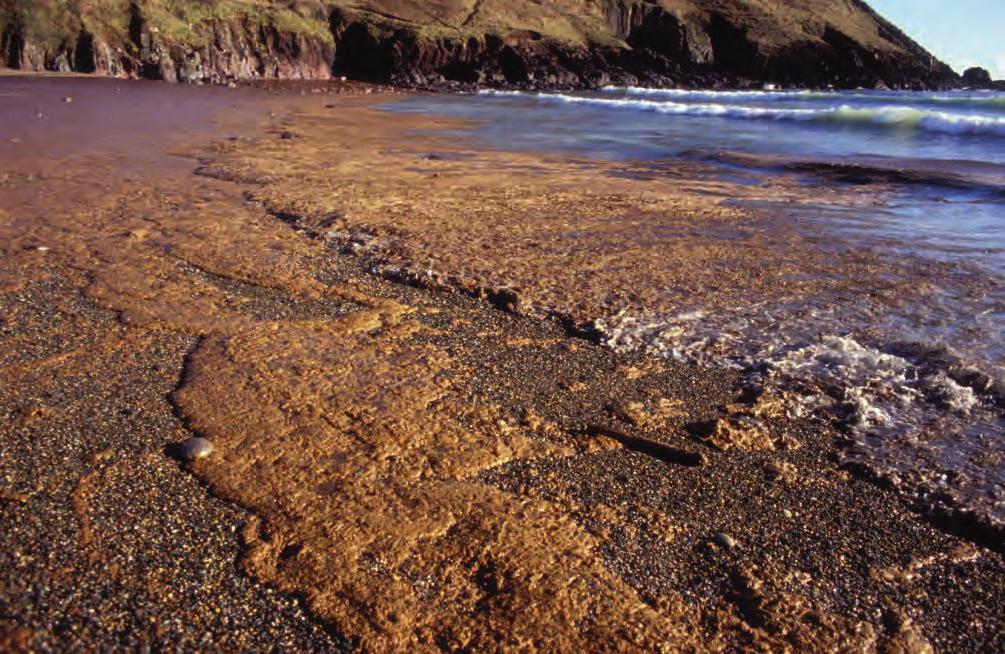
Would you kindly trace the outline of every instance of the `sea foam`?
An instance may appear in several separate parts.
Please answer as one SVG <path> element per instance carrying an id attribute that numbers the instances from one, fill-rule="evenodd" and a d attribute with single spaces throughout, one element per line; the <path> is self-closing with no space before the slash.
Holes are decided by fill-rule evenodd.
<path id="1" fill-rule="evenodd" d="M 608 94 L 621 94 L 631 96 L 672 98 L 685 101 L 700 100 L 719 102 L 782 102 L 786 101 L 827 102 L 846 100 L 870 104 L 885 104 L 915 106 L 946 106 L 1005 112 L 1005 93 L 988 91 L 966 92 L 938 92 L 920 93 L 916 92 L 872 91 L 844 92 L 820 90 L 762 91 L 749 91 L 672 89 L 639 87 L 634 86 L 624 87 L 607 86 L 601 90 Z"/>
<path id="2" fill-rule="evenodd" d="M 529 94 L 516 91 L 483 90 L 480 94 L 494 96 L 524 97 L 546 102 L 586 105 L 612 109 L 646 111 L 669 115 L 758 120 L 795 121 L 837 125 L 921 131 L 954 134 L 966 134 L 1005 137 L 1005 116 L 950 112 L 909 106 L 885 105 L 862 107 L 845 104 L 820 107 L 782 107 L 723 102 L 681 102 L 668 99 L 643 99 L 635 97 L 612 97 L 543 93 Z M 688 92 L 678 92 L 671 90 L 660 93 L 674 94 L 690 93 L 689 98 L 709 97 L 751 98 L 778 97 L 787 92 L 709 92 L 703 96 Z"/>

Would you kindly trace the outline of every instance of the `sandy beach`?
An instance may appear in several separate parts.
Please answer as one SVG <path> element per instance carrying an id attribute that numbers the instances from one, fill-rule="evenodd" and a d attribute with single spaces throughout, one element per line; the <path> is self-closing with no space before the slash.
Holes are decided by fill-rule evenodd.
<path id="1" fill-rule="evenodd" d="M 381 111 L 392 91 L 351 82 L 208 89 L 125 81 L 0 76 L 0 519 L 0 650 L 23 651 L 174 649 L 189 651 L 801 651 L 972 652 L 1004 649 L 1005 561 L 998 534 L 957 515 L 928 515 L 902 494 L 841 461 L 848 436 L 829 421 L 787 413 L 785 397 L 753 387 L 736 372 L 605 347 L 593 321 L 626 304 L 664 308 L 682 300 L 716 306 L 799 293 L 826 298 L 861 291 L 903 295 L 906 281 L 939 271 L 862 251 L 821 251 L 769 213 L 753 214 L 720 198 L 804 197 L 809 191 L 785 179 L 755 188 L 708 176 L 700 164 L 653 167 L 570 156 L 496 150 L 450 134 L 457 120 Z M 186 462 L 181 447 L 193 436 L 212 442 L 210 456 Z"/>

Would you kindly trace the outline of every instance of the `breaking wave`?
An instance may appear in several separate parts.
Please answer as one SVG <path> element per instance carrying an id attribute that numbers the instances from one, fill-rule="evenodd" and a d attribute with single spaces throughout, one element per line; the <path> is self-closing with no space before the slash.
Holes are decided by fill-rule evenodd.
<path id="1" fill-rule="evenodd" d="M 825 101 L 830 102 L 852 99 L 857 102 L 915 106 L 922 105 L 967 107 L 1005 111 L 1005 94 L 987 91 L 973 92 L 959 92 L 917 93 L 870 91 L 848 92 L 809 90 L 778 91 L 772 90 L 756 91 L 718 91 L 637 87 L 620 87 L 608 86 L 601 89 L 606 93 L 632 96 L 673 98 L 682 100 L 730 101 L 778 102 L 787 101 Z"/>
<path id="2" fill-rule="evenodd" d="M 722 311 L 691 311 L 661 315 L 648 315 L 625 311 L 596 321 L 593 326 L 602 343 L 620 352 L 640 351 L 674 360 L 734 368 L 743 374 L 746 387 L 783 400 L 790 417 L 828 415 L 846 426 L 851 441 L 843 459 L 883 479 L 930 511 L 968 512 L 993 529 L 1005 529 L 1005 489 L 1001 483 L 1005 467 L 1005 446 L 998 437 L 1005 425 L 1005 370 L 989 361 L 976 363 L 945 345 L 932 341 L 914 340 L 878 342 L 861 335 L 825 331 L 840 326 L 833 309 L 813 324 L 800 324 L 799 317 L 789 316 L 788 327 L 780 330 L 764 317 L 786 313 L 761 306 Z M 814 311 L 801 312 L 813 322 Z"/>
<path id="3" fill-rule="evenodd" d="M 924 131 L 937 133 L 978 135 L 1005 137 L 1005 117 L 943 111 L 906 106 L 886 105 L 871 107 L 859 107 L 848 104 L 820 107 L 794 107 L 756 106 L 724 102 L 683 102 L 626 97 L 621 98 L 550 93 L 525 94 L 520 92 L 485 90 L 482 95 L 502 95 L 527 97 L 547 102 L 587 105 L 615 109 L 646 111 L 672 115 L 759 120 L 792 121 L 851 126 Z M 690 99 L 705 96 L 717 98 L 722 94 L 731 93 L 733 98 L 749 96 L 760 97 L 770 93 L 790 93 L 786 92 L 689 92 L 661 91 L 661 93 L 688 93 Z"/>

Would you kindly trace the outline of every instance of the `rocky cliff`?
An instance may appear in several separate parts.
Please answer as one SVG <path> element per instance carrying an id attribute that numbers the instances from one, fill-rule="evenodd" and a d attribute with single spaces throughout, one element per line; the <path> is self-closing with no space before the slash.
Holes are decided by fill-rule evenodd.
<path id="1" fill-rule="evenodd" d="M 193 82 L 259 78 L 326 79 L 333 74 L 417 86 L 484 85 L 529 88 L 554 87 L 593 87 L 605 84 L 740 86 L 768 83 L 790 86 L 928 88 L 958 86 L 960 77 L 859 0 L 399 0 L 132 0 L 0 0 L 0 60 L 17 69 L 70 71 Z"/>
<path id="2" fill-rule="evenodd" d="M 330 77 L 335 46 L 328 25 L 328 12 L 321 3 L 237 2 L 201 0 L 177 2 L 154 0 L 0 0 L 0 59 L 9 67 L 28 70 L 95 73 L 119 77 L 161 79 L 169 81 L 212 82 L 257 78 L 324 79 Z"/>

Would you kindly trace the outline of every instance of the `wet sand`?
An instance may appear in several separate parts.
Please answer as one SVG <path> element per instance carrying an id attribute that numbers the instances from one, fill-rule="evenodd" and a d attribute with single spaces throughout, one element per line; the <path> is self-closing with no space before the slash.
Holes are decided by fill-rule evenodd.
<path id="1" fill-rule="evenodd" d="M 710 186 L 682 169 L 651 184 L 619 166 L 473 149 L 424 132 L 443 121 L 373 110 L 374 97 L 346 94 L 186 88 L 98 81 L 0 79 L 0 97 L 13 119 L 0 135 L 0 642 L 14 649 L 270 649 L 317 651 L 1001 650 L 1004 586 L 1002 553 L 936 527 L 896 495 L 837 466 L 842 436 L 831 427 L 775 410 L 774 398 L 752 396 L 736 374 L 615 351 L 588 339 L 588 317 L 626 298 L 606 297 L 603 289 L 678 285 L 683 295 L 770 294 L 805 270 L 833 261 L 802 260 L 794 237 L 711 201 Z M 187 465 L 172 457 L 178 443 L 197 433 L 216 446 L 212 456 Z M 840 261 L 860 277 L 897 265 L 847 253 Z M 656 251 L 645 230 L 678 230 L 677 252 Z"/>

